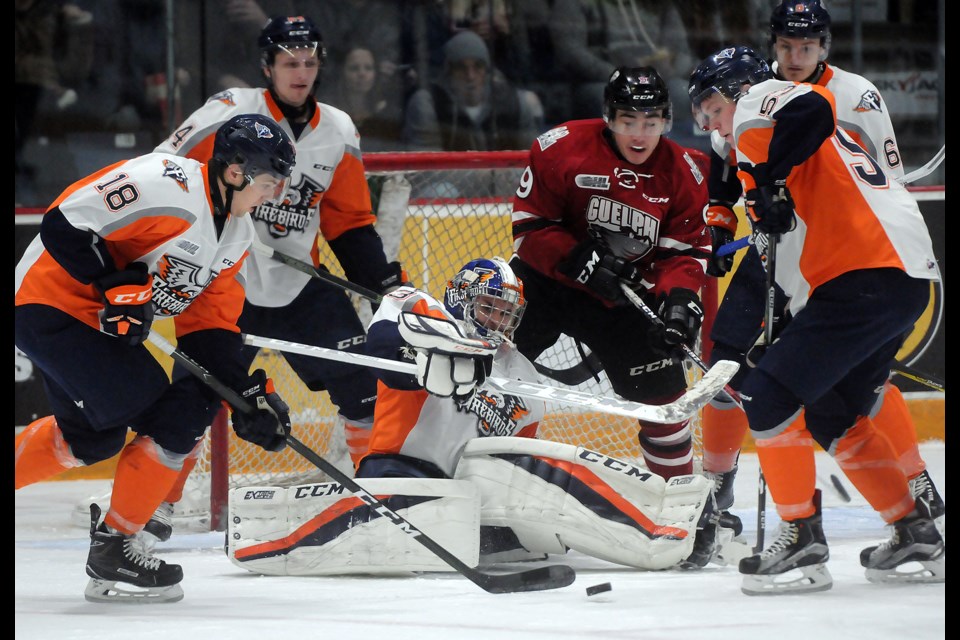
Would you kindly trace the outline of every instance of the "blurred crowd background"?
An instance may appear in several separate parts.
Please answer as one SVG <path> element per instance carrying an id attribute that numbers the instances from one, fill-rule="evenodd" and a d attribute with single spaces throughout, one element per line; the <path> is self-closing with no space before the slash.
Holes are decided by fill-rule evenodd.
<path id="1" fill-rule="evenodd" d="M 616 65 L 652 64 L 668 80 L 676 118 L 670 137 L 685 145 L 708 150 L 708 137 L 695 130 L 686 96 L 688 74 L 701 59 L 727 44 L 748 44 L 769 55 L 769 17 L 775 0 L 82 0 L 15 0 L 16 207 L 45 207 L 71 182 L 115 161 L 150 151 L 211 95 L 230 87 L 263 86 L 256 40 L 262 26 L 272 15 L 308 15 L 320 26 L 327 52 L 317 98 L 349 112 L 358 126 L 363 153 L 391 151 L 527 149 L 538 134 L 567 120 L 601 116 L 602 88 Z M 824 0 L 833 20 L 829 63 L 863 75 L 877 85 L 890 111 L 907 171 L 926 163 L 944 143 L 945 0 Z M 417 121 L 427 103 L 440 119 L 457 117 L 453 70 L 481 86 L 482 107 L 491 120 L 476 132 L 437 139 L 418 137 Z M 916 184 L 945 184 L 942 167 Z"/>

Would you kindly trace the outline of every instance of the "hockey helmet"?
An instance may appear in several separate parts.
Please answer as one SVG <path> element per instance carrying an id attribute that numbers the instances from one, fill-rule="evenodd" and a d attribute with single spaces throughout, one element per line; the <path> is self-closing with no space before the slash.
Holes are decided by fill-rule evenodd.
<path id="1" fill-rule="evenodd" d="M 665 127 L 659 133 L 669 133 L 672 123 L 672 107 L 666 83 L 652 66 L 635 67 L 620 66 L 613 71 L 604 90 L 604 110 L 603 117 L 608 126 L 615 121 L 617 110 L 648 113 L 654 111 L 661 111 Z"/>
<path id="2" fill-rule="evenodd" d="M 707 57 L 695 68 L 690 77 L 688 91 L 694 116 L 701 128 L 705 128 L 705 121 L 700 107 L 704 100 L 716 93 L 731 101 L 735 102 L 741 98 L 744 93 L 743 85 L 753 85 L 773 77 L 772 72 L 767 62 L 753 49 L 747 46 L 738 46 L 725 48 Z"/>
<path id="3" fill-rule="evenodd" d="M 267 67 L 273 64 L 277 51 L 281 50 L 291 54 L 293 49 L 306 48 L 315 50 L 321 68 L 326 58 L 326 50 L 323 43 L 322 36 L 319 29 L 311 19 L 305 16 L 275 16 L 270 19 L 263 28 L 258 39 L 258 46 L 261 52 L 261 63 Z"/>
<path id="4" fill-rule="evenodd" d="M 522 282 L 503 258 L 495 257 L 490 259 L 476 259 L 469 262 L 447 283 L 444 298 L 444 306 L 452 316 L 468 323 L 482 336 L 490 338 L 510 338 L 519 324 L 526 305 Z"/>
<path id="5" fill-rule="evenodd" d="M 266 173 L 280 179 L 283 184 L 289 179 L 295 164 L 296 154 L 295 148 L 289 136 L 275 120 L 259 114 L 243 114 L 234 117 L 220 127 L 215 135 L 212 159 L 225 167 L 232 164 L 240 164 L 247 184 L 251 183 L 258 174 Z"/>
<path id="6" fill-rule="evenodd" d="M 777 36 L 793 38 L 815 39 L 819 38 L 822 46 L 827 47 L 830 41 L 830 16 L 819 0 L 808 0 L 804 1 L 790 0 L 783 0 L 772 12 L 770 21 L 771 39 L 771 46 L 775 41 Z"/>

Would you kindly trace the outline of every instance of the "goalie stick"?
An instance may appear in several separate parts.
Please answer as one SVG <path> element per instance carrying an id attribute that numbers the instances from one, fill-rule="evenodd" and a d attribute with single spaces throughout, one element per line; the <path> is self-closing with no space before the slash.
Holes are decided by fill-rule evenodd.
<path id="1" fill-rule="evenodd" d="M 349 281 L 322 270 L 316 268 L 311 264 L 276 250 L 262 242 L 259 238 L 254 238 L 251 249 L 266 257 L 272 258 L 284 264 L 322 281 L 358 295 L 368 300 L 374 304 L 379 304 L 382 300 L 382 296 L 375 291 Z"/>
<path id="2" fill-rule="evenodd" d="M 470 567 L 411 523 L 368 492 L 354 480 L 289 433 L 285 438 L 291 448 L 349 490 L 380 515 L 388 520 L 425 547 L 458 572 L 489 593 L 510 593 L 548 590 L 568 586 L 574 582 L 577 573 L 567 565 L 552 565 L 508 574 L 488 574 Z M 248 413 L 255 409 L 236 392 L 215 378 L 212 374 L 157 333 L 151 330 L 148 340 L 205 383 L 237 410 Z"/>
<path id="3" fill-rule="evenodd" d="M 612 397 L 600 396 L 528 382 L 496 377 L 487 377 L 484 384 L 501 392 L 517 396 L 559 403 L 588 407 L 598 411 L 661 423 L 677 422 L 689 418 L 719 393 L 739 368 L 739 364 L 732 361 L 719 361 L 715 366 L 708 370 L 700 380 L 676 401 L 663 405 L 649 405 Z M 415 364 L 275 339 L 245 334 L 244 343 L 248 345 L 295 353 L 353 364 L 414 375 L 418 372 Z"/>

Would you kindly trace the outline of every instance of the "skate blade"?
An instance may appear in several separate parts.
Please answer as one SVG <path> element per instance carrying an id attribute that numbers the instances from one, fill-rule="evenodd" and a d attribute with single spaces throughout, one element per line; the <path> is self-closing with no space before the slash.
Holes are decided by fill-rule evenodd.
<path id="1" fill-rule="evenodd" d="M 820 564 L 802 567 L 780 574 L 750 575 L 744 575 L 740 590 L 745 594 L 751 596 L 766 595 L 779 595 L 825 591 L 831 589 L 833 584 L 832 577 L 825 564 Z"/>
<path id="2" fill-rule="evenodd" d="M 178 583 L 167 587 L 139 588 L 129 584 L 91 578 L 85 590 L 84 594 L 86 601 L 101 603 L 118 603 L 141 604 L 170 603 L 182 600 L 184 596 L 182 589 Z"/>
<path id="3" fill-rule="evenodd" d="M 740 559 L 753 555 L 753 550 L 752 546 L 746 543 L 745 539 L 741 536 L 733 536 L 733 529 L 718 528 L 717 547 L 714 557 L 710 561 L 720 566 L 738 566 Z"/>
<path id="4" fill-rule="evenodd" d="M 918 584 L 927 583 L 945 583 L 945 554 L 935 560 L 907 562 L 892 569 L 885 570 L 879 569 L 866 569 L 865 574 L 868 581 L 878 584 L 888 584 L 895 583 L 899 584 L 914 583 Z"/>

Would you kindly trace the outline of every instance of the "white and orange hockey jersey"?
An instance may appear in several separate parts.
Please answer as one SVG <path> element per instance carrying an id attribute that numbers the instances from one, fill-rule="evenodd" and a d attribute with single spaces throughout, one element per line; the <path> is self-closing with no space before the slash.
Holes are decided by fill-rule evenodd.
<path id="1" fill-rule="evenodd" d="M 206 161 L 211 157 L 216 131 L 222 124 L 238 114 L 255 113 L 274 118 L 295 142 L 298 158 L 282 201 L 264 203 L 250 214 L 259 239 L 276 250 L 317 266 L 319 262 L 318 235 L 330 242 L 351 229 L 374 224 L 375 220 L 362 162 L 358 132 L 351 118 L 343 111 L 319 102 L 313 117 L 298 138 L 267 89 L 237 87 L 213 95 L 155 150 Z M 261 256 L 254 252 L 247 262 L 247 298 L 254 305 L 266 307 L 286 307 L 305 287 L 310 277 L 275 260 Z M 348 273 L 348 277 L 366 286 L 374 284 Z"/>
<path id="2" fill-rule="evenodd" d="M 817 85 L 770 79 L 754 86 L 738 101 L 733 124 L 739 172 L 744 191 L 784 178 L 795 203 L 796 229 L 782 235 L 777 251 L 776 280 L 790 298 L 789 309 L 794 315 L 802 309 L 815 287 L 851 270 L 893 267 L 919 279 L 939 280 L 939 272 L 929 233 L 914 198 L 895 180 L 844 130 L 836 127 L 836 108 L 832 92 Z"/>
<path id="3" fill-rule="evenodd" d="M 71 185 L 53 204 L 73 228 L 103 237 L 108 252 L 119 270 L 136 261 L 146 263 L 153 276 L 153 299 L 157 319 L 173 316 L 178 336 L 204 329 L 222 329 L 239 333 L 236 323 L 244 303 L 241 267 L 256 232 L 247 216 L 227 216 L 222 230 L 218 235 L 210 195 L 210 181 L 206 164 L 164 153 L 151 153 L 111 165 Z M 85 284 L 69 273 L 46 249 L 39 234 L 27 248 L 15 271 L 15 305 L 38 304 L 54 307 L 99 330 L 98 311 L 103 308 L 103 298 L 93 284 Z M 93 249 L 87 245 L 82 251 L 89 255 Z"/>
<path id="4" fill-rule="evenodd" d="M 542 401 L 505 394 L 481 385 L 465 403 L 432 395 L 417 386 L 389 385 L 382 380 L 404 374 L 383 375 L 378 384 L 378 396 L 368 454 L 400 454 L 432 463 L 449 476 L 453 476 L 464 447 L 472 438 L 492 436 L 535 437 L 546 406 Z M 407 311 L 453 320 L 442 304 L 424 292 L 409 286 L 404 286 L 385 296 L 370 324 L 368 346 L 385 345 L 384 353 L 370 352 L 374 355 L 395 354 L 404 343 L 397 328 L 401 312 Z M 492 376 L 522 380 L 536 381 L 540 378 L 532 363 L 522 355 L 510 341 L 503 341 L 494 358 Z"/>

